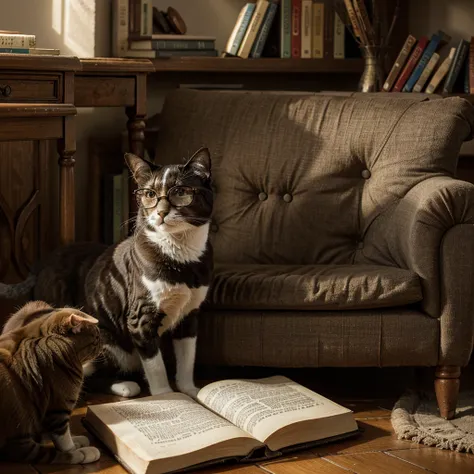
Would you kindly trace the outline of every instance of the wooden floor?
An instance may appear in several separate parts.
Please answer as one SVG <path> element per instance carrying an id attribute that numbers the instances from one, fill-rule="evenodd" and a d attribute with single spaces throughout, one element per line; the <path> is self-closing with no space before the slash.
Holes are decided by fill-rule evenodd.
<path id="1" fill-rule="evenodd" d="M 406 474 L 410 473 L 465 474 L 474 473 L 474 455 L 441 450 L 398 439 L 394 436 L 390 421 L 390 411 L 394 402 L 407 385 L 411 386 L 413 373 L 360 369 L 347 372 L 347 369 L 326 369 L 318 374 L 318 380 L 305 384 L 353 410 L 363 432 L 358 438 L 325 446 L 282 459 L 251 465 L 231 466 L 199 470 L 201 474 L 221 473 L 234 474 L 305 474 L 311 473 L 330 474 Z M 102 451 L 102 458 L 97 463 L 81 466 L 57 466 L 0 464 L 0 474 L 51 474 L 55 473 L 68 474 L 85 474 L 90 473 L 113 474 L 125 474 L 126 472 L 91 435 L 88 435 L 94 445 Z M 81 423 L 87 404 L 120 399 L 116 397 L 103 396 L 87 397 L 76 410 L 72 420 L 72 434 L 87 434 Z M 283 373 L 302 383 L 308 376 L 294 371 L 287 371 Z M 464 387 L 471 387 L 474 381 L 472 375 L 468 380 L 464 379 Z M 242 373 L 227 374 L 227 377 L 242 376 Z M 257 377 L 268 373 L 256 373 Z M 431 383 L 431 372 L 427 378 Z M 371 393 L 377 397 L 367 397 Z"/>

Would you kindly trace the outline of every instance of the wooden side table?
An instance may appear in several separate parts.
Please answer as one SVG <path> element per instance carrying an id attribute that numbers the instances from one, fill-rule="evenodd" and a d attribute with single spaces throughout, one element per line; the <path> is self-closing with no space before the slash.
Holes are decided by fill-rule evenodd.
<path id="1" fill-rule="evenodd" d="M 39 56 L 0 54 L 0 141 L 56 139 L 58 144 L 60 175 L 60 240 L 62 244 L 74 241 L 75 231 L 74 157 L 76 149 L 75 129 L 74 82 L 75 72 L 81 68 L 81 62 L 75 57 L 55 56 Z M 0 192 L 0 209 L 4 215 L 9 228 L 9 238 L 12 244 L 14 264 L 22 268 L 21 241 L 24 224 L 37 205 L 38 188 L 31 199 L 22 209 L 19 215 L 14 216 L 2 197 Z"/>
<path id="2" fill-rule="evenodd" d="M 145 126 L 147 95 L 147 75 L 155 71 L 153 64 L 148 59 L 100 58 L 80 58 L 82 69 L 77 72 L 75 80 L 75 107 L 124 107 L 128 120 L 127 125 L 129 140 L 129 151 L 141 157 L 144 157 Z M 129 187 L 130 216 L 135 214 L 137 210 L 136 202 L 133 196 L 134 185 L 132 181 Z M 92 226 L 98 226 L 98 209 L 93 209 Z M 100 179 L 96 175 L 93 179 Z"/>

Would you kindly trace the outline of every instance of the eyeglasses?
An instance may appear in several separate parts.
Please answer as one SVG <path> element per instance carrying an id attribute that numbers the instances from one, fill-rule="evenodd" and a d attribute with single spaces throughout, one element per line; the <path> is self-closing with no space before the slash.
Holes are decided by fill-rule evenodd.
<path id="1" fill-rule="evenodd" d="M 134 193 L 136 196 L 138 204 L 142 206 L 146 209 L 151 209 L 157 206 L 161 199 L 167 199 L 170 204 L 176 207 L 185 207 L 192 204 L 196 193 L 205 188 L 185 186 L 175 186 L 170 188 L 165 196 L 158 196 L 154 190 L 145 188 L 135 190 Z"/>

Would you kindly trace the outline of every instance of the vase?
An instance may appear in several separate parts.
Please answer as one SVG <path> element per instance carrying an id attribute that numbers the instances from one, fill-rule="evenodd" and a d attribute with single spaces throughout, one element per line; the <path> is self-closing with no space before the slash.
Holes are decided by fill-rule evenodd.
<path id="1" fill-rule="evenodd" d="M 377 46 L 362 46 L 361 49 L 362 55 L 364 59 L 365 65 L 363 73 L 359 82 L 358 89 L 359 92 L 378 92 L 382 90 L 384 78 L 383 67 L 382 65 L 383 61 L 383 56 L 382 49 Z"/>

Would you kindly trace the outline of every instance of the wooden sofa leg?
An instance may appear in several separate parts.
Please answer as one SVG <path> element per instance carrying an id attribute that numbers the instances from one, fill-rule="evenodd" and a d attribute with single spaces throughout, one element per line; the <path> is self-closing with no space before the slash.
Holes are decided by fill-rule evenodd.
<path id="1" fill-rule="evenodd" d="M 455 414 L 459 390 L 460 382 L 461 368 L 457 366 L 437 366 L 435 374 L 435 390 L 439 409 L 441 417 L 448 420 L 454 418 Z"/>

